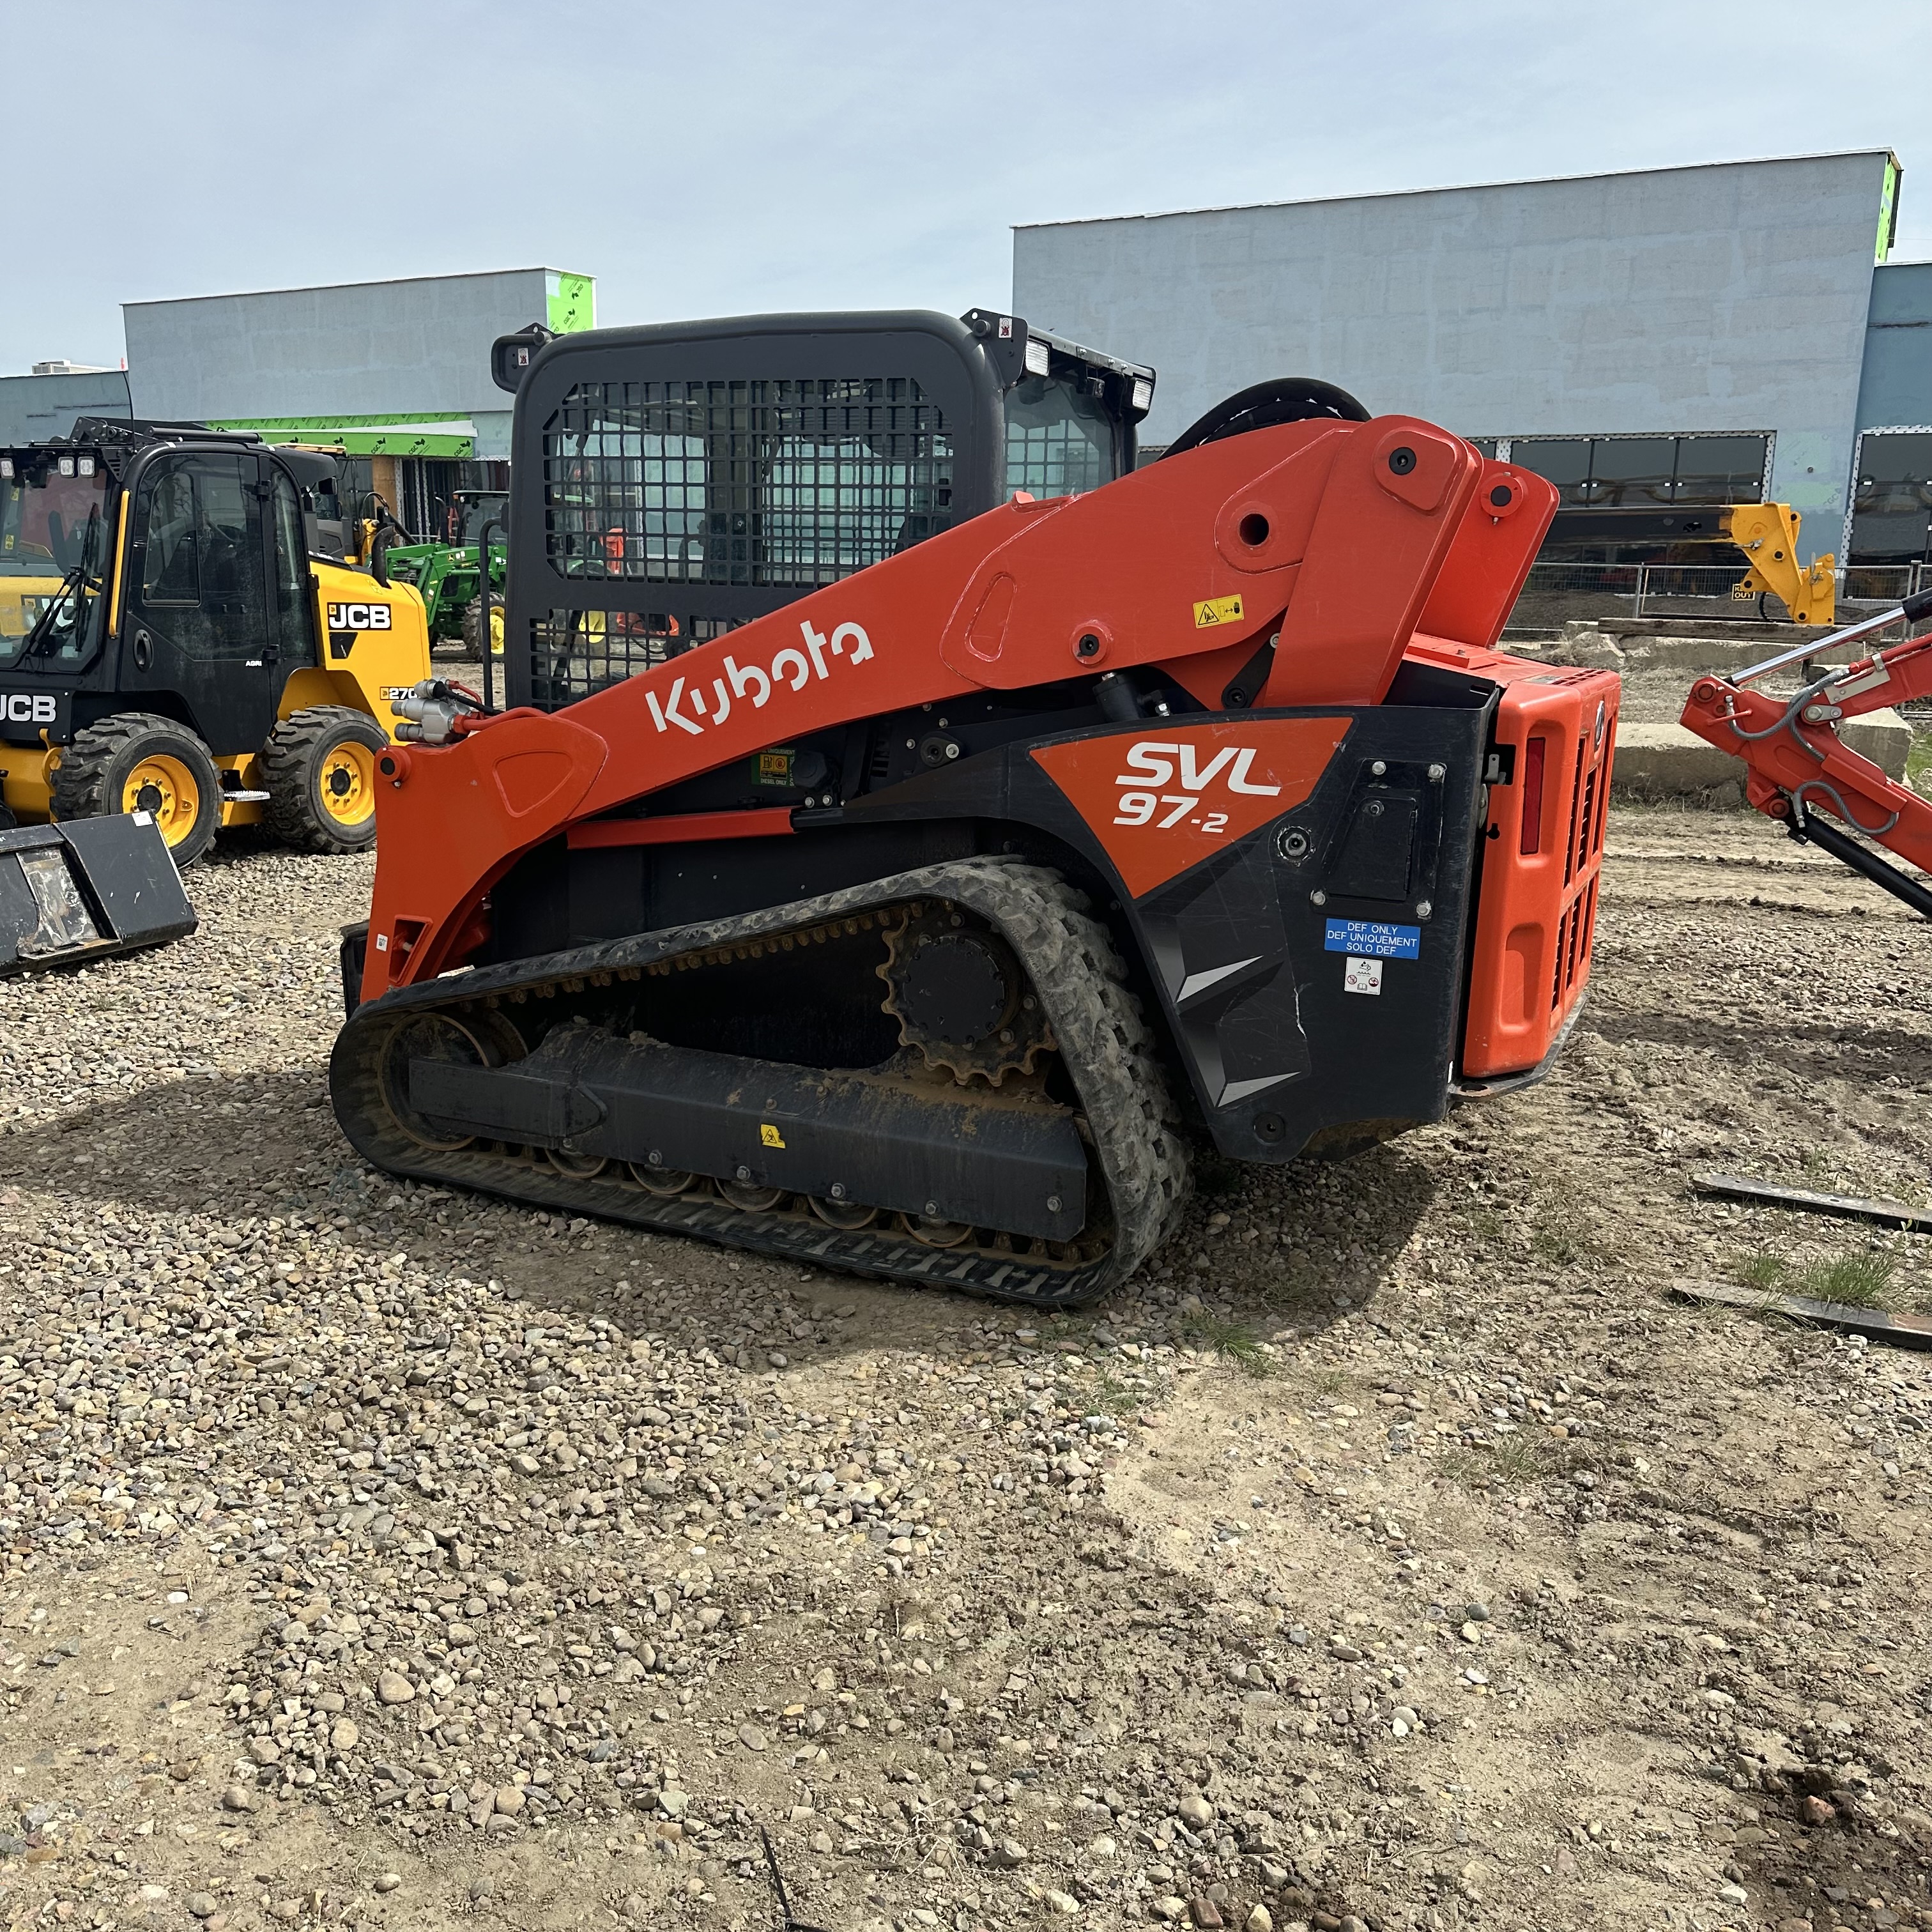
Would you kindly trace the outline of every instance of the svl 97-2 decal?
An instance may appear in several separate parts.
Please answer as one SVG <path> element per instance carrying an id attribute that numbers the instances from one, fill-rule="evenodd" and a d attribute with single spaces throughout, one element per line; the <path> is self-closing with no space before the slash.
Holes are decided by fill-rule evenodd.
<path id="1" fill-rule="evenodd" d="M 1031 754 L 1074 806 L 1136 898 L 1298 806 L 1310 796 L 1349 729 L 1349 719 L 1337 716 L 1180 725 L 1164 723 L 1160 739 L 1109 733 L 1037 748 Z"/>

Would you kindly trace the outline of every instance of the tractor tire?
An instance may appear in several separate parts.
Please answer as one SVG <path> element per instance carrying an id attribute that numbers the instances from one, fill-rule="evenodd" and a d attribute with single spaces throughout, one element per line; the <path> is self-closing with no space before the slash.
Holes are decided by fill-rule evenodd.
<path id="1" fill-rule="evenodd" d="M 270 795 L 264 816 L 273 835 L 296 848 L 326 853 L 346 853 L 368 850 L 376 842 L 375 758 L 389 741 L 380 727 L 367 714 L 350 707 L 327 705 L 299 710 L 275 727 L 261 756 L 264 780 Z"/>
<path id="2" fill-rule="evenodd" d="M 64 751 L 52 784 L 52 814 L 57 821 L 146 811 L 152 815 L 179 870 L 184 870 L 204 856 L 214 842 L 220 818 L 221 788 L 219 775 L 207 748 L 190 730 L 165 717 L 137 712 L 112 716 L 78 733 Z"/>
<path id="3" fill-rule="evenodd" d="M 494 594 L 487 602 L 480 594 L 464 606 L 461 616 L 461 638 L 467 653 L 480 659 L 502 654 L 503 600 L 500 594 Z"/>

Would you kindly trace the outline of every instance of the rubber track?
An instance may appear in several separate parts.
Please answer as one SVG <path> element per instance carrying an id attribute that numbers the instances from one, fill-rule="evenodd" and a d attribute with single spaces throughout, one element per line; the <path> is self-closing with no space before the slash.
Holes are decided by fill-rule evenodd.
<path id="1" fill-rule="evenodd" d="M 925 868 L 852 889 L 734 918 L 648 934 L 408 987 L 362 1007 L 339 1035 L 330 1066 L 332 1098 L 345 1134 L 370 1163 L 398 1176 L 471 1187 L 548 1208 L 601 1216 L 875 1278 L 938 1285 L 1008 1301 L 1066 1306 L 1090 1302 L 1126 1277 L 1158 1246 L 1189 1191 L 1188 1155 L 1153 1041 L 1106 930 L 1084 913 L 1085 900 L 1051 871 L 990 856 Z M 836 1231 L 805 1211 L 748 1214 L 704 1194 L 661 1199 L 611 1178 L 577 1180 L 524 1156 L 472 1148 L 445 1152 L 423 1147 L 395 1126 L 381 1097 L 378 1069 L 394 1024 L 430 1010 L 462 1015 L 507 1004 L 508 998 L 632 973 L 655 962 L 921 898 L 944 898 L 980 914 L 1003 933 L 1030 975 L 1078 1094 L 1108 1198 L 1113 1238 L 1105 1256 L 1084 1262 L 1049 1262 L 983 1248 L 935 1249 L 882 1228 Z"/>

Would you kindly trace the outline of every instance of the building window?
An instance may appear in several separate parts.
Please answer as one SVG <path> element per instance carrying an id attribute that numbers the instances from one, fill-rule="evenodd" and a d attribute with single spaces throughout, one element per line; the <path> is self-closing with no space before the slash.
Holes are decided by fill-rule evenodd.
<path id="1" fill-rule="evenodd" d="M 1508 445 L 1508 459 L 1556 485 L 1562 505 L 1608 508 L 1675 504 L 1724 504 L 1760 501 L 1764 497 L 1770 439 L 1763 434 L 1690 434 L 1660 436 L 1511 439 Z"/>
<path id="2" fill-rule="evenodd" d="M 1848 561 L 1865 564 L 1910 563 L 1932 556 L 1932 428 L 1864 432 L 1859 439 L 1852 502 Z"/>
<path id="3" fill-rule="evenodd" d="M 544 550 L 553 569 L 565 578 L 806 589 L 833 582 L 951 525 L 953 448 L 944 415 L 910 377 L 577 385 L 569 391 L 543 432 Z"/>

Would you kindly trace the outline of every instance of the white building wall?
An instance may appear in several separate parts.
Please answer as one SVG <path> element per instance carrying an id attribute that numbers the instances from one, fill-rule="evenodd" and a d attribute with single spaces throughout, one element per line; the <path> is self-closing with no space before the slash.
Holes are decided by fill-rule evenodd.
<path id="1" fill-rule="evenodd" d="M 504 412 L 509 400 L 489 376 L 489 347 L 497 337 L 546 318 L 556 272 L 538 268 L 124 304 L 128 366 L 136 416 L 170 420 L 229 421 L 278 417 L 433 416 L 456 418 Z"/>
<path id="2" fill-rule="evenodd" d="M 1772 494 L 1799 508 L 1820 549 L 1832 548 L 1843 516 L 1887 154 L 1876 152 L 1317 202 L 1024 226 L 1015 230 L 1013 310 L 1035 326 L 1155 366 L 1160 379 L 1144 441 L 1166 442 L 1221 398 L 1272 375 L 1309 374 L 1341 385 L 1376 412 L 1414 412 L 1472 436 L 1771 430 L 1776 434 Z"/>

